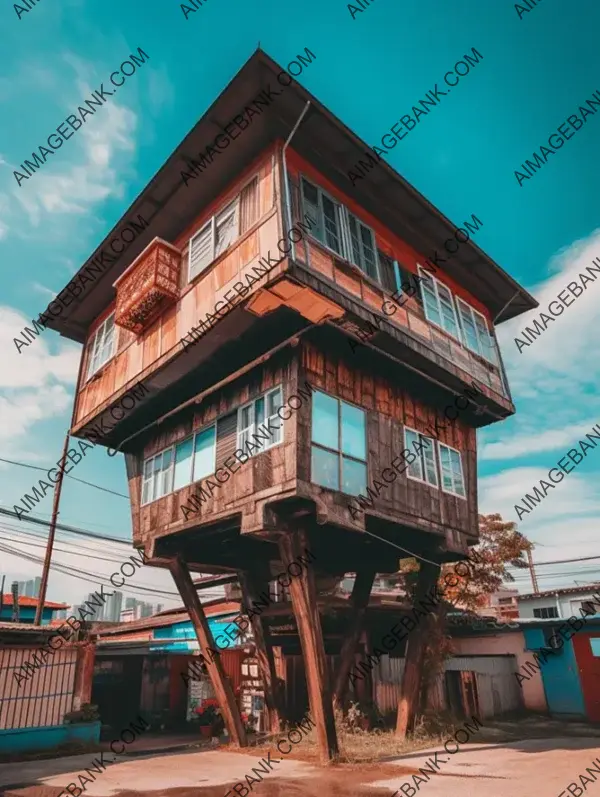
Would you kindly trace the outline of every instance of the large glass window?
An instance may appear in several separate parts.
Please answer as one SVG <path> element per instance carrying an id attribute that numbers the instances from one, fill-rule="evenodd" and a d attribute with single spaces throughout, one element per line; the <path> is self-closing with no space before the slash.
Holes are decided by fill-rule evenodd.
<path id="1" fill-rule="evenodd" d="M 442 443 L 438 443 L 439 449 L 441 474 L 442 478 L 442 489 L 446 492 L 452 493 L 461 497 L 465 497 L 465 490 L 461 456 L 460 452 Z"/>
<path id="2" fill-rule="evenodd" d="M 168 448 L 144 462 L 142 485 L 142 504 L 146 504 L 207 476 L 215 472 L 215 439 L 216 427 L 214 424 L 174 446 Z"/>
<path id="3" fill-rule="evenodd" d="M 240 408 L 238 415 L 238 423 L 237 432 L 238 436 L 237 447 L 246 453 L 246 445 L 249 440 L 254 446 L 260 444 L 259 449 L 250 453 L 250 455 L 257 454 L 281 442 L 283 438 L 282 433 L 283 422 L 277 413 L 282 404 L 282 387 L 277 387 Z M 252 440 L 254 434 L 258 435 L 257 441 Z M 270 429 L 268 424 L 271 420 Z"/>
<path id="4" fill-rule="evenodd" d="M 322 392 L 314 391 L 312 401 L 311 481 L 316 484 L 351 495 L 357 495 L 366 493 L 367 469 L 366 436 L 366 415 L 364 411 L 356 407 Z"/>
<path id="5" fill-rule="evenodd" d="M 423 481 L 434 486 L 438 486 L 438 482 L 435 452 L 435 444 L 433 439 L 412 429 L 405 427 L 405 448 L 409 450 L 416 457 L 414 461 L 407 466 L 407 476 L 411 478 Z"/>
<path id="6" fill-rule="evenodd" d="M 116 337 L 114 320 L 116 316 L 112 312 L 98 328 L 89 342 L 88 347 L 88 357 L 87 378 L 91 377 L 101 366 L 111 359 L 114 353 Z"/>

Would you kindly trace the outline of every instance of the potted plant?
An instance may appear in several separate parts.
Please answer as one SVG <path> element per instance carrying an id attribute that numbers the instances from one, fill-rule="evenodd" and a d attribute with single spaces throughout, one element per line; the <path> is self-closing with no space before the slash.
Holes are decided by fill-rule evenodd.
<path id="1" fill-rule="evenodd" d="M 195 711 L 200 728 L 200 732 L 203 738 L 209 738 L 216 734 L 212 732 L 218 728 L 220 719 L 222 721 L 217 701 L 213 699 L 207 699 L 200 705 L 196 707 Z"/>
<path id="2" fill-rule="evenodd" d="M 250 734 L 256 733 L 256 726 L 258 722 L 258 717 L 251 713 L 251 714 L 242 713 L 241 717 L 245 731 Z"/>

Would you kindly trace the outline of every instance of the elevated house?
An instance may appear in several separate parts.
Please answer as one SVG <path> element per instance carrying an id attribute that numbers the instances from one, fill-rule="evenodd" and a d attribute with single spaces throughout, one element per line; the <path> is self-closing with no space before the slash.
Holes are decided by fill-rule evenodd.
<path id="1" fill-rule="evenodd" d="M 493 326 L 537 306 L 534 299 L 477 247 L 468 231 L 461 232 L 383 161 L 353 187 L 345 172 L 365 155 L 366 145 L 295 81 L 281 89 L 281 68 L 259 49 L 247 62 L 145 188 L 78 274 L 102 261 L 103 269 L 48 326 L 84 345 L 71 433 L 83 438 L 104 420 L 102 444 L 125 453 L 132 509 L 134 545 L 143 548 L 152 565 L 170 568 L 204 651 L 211 646 L 211 634 L 189 572 L 240 573 L 245 605 L 282 572 L 286 577 L 305 666 L 308 700 L 324 760 L 337 752 L 330 683 L 343 693 L 375 573 L 396 573 L 399 558 L 414 554 L 422 558 L 417 594 L 424 595 L 437 578 L 439 563 L 461 559 L 477 540 L 476 429 L 510 416 L 514 410 Z M 316 595 L 354 572 L 353 615 L 342 646 L 338 673 L 329 672 Z M 421 629 L 410 637 L 397 730 L 403 734 L 413 721 L 423 647 Z M 280 727 L 271 639 L 262 616 L 251 617 L 272 729 Z M 217 656 L 207 664 L 233 743 L 246 744 L 239 712 Z M 142 216 L 148 226 L 119 254 L 101 257 L 130 219 Z M 264 89 L 271 93 L 271 102 L 246 126 L 232 122 Z M 451 238 L 457 252 L 443 263 L 434 254 Z M 481 222 L 474 216 L 469 225 L 473 235 Z M 223 146 L 217 155 L 213 143 L 218 135 Z"/>

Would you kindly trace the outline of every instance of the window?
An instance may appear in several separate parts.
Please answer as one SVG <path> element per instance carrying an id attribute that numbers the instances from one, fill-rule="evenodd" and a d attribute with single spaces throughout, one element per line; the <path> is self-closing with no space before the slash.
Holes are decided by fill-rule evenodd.
<path id="1" fill-rule="evenodd" d="M 401 292 L 401 276 L 397 261 L 390 257 L 380 250 L 378 250 L 378 257 L 381 279 L 381 283 L 384 288 L 392 293 Z"/>
<path id="2" fill-rule="evenodd" d="M 173 449 L 172 447 L 145 461 L 143 473 L 142 498 L 142 504 L 148 503 L 167 494 L 172 491 L 172 459 Z"/>
<path id="3" fill-rule="evenodd" d="M 457 495 L 461 497 L 465 497 L 465 491 L 461 457 L 460 452 L 442 443 L 438 443 L 440 459 L 440 467 L 443 491 Z"/>
<path id="4" fill-rule="evenodd" d="M 600 657 L 600 637 L 590 637 L 589 642 L 590 640 L 590 644 L 592 656 L 596 657 Z"/>
<path id="5" fill-rule="evenodd" d="M 361 222 L 352 214 L 348 212 L 348 222 L 350 237 L 350 247 L 351 255 L 348 259 L 357 265 L 366 274 L 373 279 L 379 281 L 375 240 L 375 236 L 372 230 Z"/>
<path id="6" fill-rule="evenodd" d="M 419 265 L 424 310 L 427 319 L 441 328 L 460 341 L 461 337 L 452 294 L 448 288 Z"/>
<path id="7" fill-rule="evenodd" d="M 535 618 L 544 619 L 558 618 L 558 611 L 556 607 L 545 607 L 541 608 L 533 608 L 533 614 Z"/>
<path id="8" fill-rule="evenodd" d="M 277 387 L 240 408 L 238 414 L 237 437 L 237 447 L 248 453 L 245 446 L 249 441 L 255 445 L 259 445 L 259 450 L 249 454 L 259 453 L 282 442 L 282 422 L 277 413 L 282 404 L 282 388 Z M 260 428 L 267 421 L 266 428 Z M 267 426 L 270 420 L 272 426 Z M 263 438 L 266 433 L 267 439 Z M 254 435 L 258 437 L 254 440 Z"/>
<path id="9" fill-rule="evenodd" d="M 178 444 L 170 447 L 144 462 L 142 486 L 142 504 L 149 503 L 215 472 L 215 426 L 214 424 Z"/>
<path id="10" fill-rule="evenodd" d="M 341 205 L 330 198 L 319 188 L 302 177 L 302 195 L 304 210 L 308 212 L 310 216 L 316 220 L 316 225 L 310 233 L 318 240 L 343 257 L 342 242 Z"/>
<path id="11" fill-rule="evenodd" d="M 463 300 L 457 297 L 457 305 L 463 336 L 463 341 L 465 346 L 494 364 L 498 365 L 498 359 L 496 353 L 495 339 L 489 329 L 485 317 L 469 305 Z"/>
<path id="12" fill-rule="evenodd" d="M 89 342 L 88 349 L 89 355 L 87 371 L 87 378 L 89 378 L 103 365 L 113 356 L 115 347 L 115 327 L 114 320 L 115 316 L 112 312 L 98 328 Z"/>
<path id="13" fill-rule="evenodd" d="M 351 495 L 358 495 L 366 491 L 367 466 L 365 411 L 319 391 L 313 393 L 312 410 L 311 481 L 316 484 Z"/>
<path id="14" fill-rule="evenodd" d="M 190 239 L 189 248 L 189 280 L 193 279 L 203 272 L 211 263 L 231 246 L 258 218 L 258 180 L 256 176 L 245 186 L 235 200 L 205 223 L 201 229 Z"/>
<path id="15" fill-rule="evenodd" d="M 405 428 L 405 448 L 415 454 L 416 458 L 413 462 L 408 465 L 407 472 L 407 477 L 425 482 L 437 487 L 438 483 L 435 453 L 435 444 L 433 439 L 406 427 Z"/>

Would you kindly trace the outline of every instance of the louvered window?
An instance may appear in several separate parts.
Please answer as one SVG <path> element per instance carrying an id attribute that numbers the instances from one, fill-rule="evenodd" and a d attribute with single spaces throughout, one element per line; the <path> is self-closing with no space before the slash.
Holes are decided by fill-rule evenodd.
<path id="1" fill-rule="evenodd" d="M 251 182 L 247 184 L 235 200 L 204 224 L 202 228 L 190 239 L 189 250 L 189 280 L 191 281 L 200 274 L 220 255 L 233 245 L 238 238 L 242 234 L 256 222 L 259 213 L 258 178 L 254 178 Z"/>
<path id="2" fill-rule="evenodd" d="M 352 214 L 348 212 L 348 219 L 351 247 L 351 256 L 349 259 L 358 266 L 366 274 L 374 280 L 379 280 L 375 240 L 375 236 L 372 230 L 361 222 Z"/>

